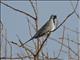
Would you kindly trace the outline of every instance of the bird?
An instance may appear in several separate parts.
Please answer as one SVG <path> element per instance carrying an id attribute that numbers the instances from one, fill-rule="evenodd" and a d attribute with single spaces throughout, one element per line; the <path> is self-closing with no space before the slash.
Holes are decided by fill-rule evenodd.
<path id="1" fill-rule="evenodd" d="M 23 44 L 23 45 L 29 42 L 34 39 L 39 38 L 43 36 L 48 34 L 49 32 L 53 31 L 56 27 L 56 22 L 57 16 L 55 15 L 51 15 L 48 21 L 35 33 L 34 36 L 24 43 Z"/>

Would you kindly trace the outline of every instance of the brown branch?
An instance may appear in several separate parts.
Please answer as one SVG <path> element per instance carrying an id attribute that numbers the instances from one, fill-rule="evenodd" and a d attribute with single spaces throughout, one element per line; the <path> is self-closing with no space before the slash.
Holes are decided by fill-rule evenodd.
<path id="1" fill-rule="evenodd" d="M 73 11 L 73 12 L 70 13 L 63 21 L 57 28 L 53 31 L 52 32 L 56 31 L 67 19 L 74 13 L 77 7 L 78 1 L 75 8 Z M 35 54 L 38 55 L 43 46 L 45 42 L 49 36 L 51 34 L 49 34 L 45 40 L 44 40 L 39 49 L 37 53 Z M 77 55 L 70 47 L 66 47 L 68 48 L 74 53 L 76 54 L 74 55 Z M 66 46 L 66 45 L 65 44 L 65 46 Z"/>
<path id="2" fill-rule="evenodd" d="M 75 9 L 74 8 L 73 12 L 70 13 L 63 21 L 57 28 L 53 31 L 52 32 L 56 31 L 67 19 L 74 13 L 77 7 L 77 3 L 78 4 L 77 2 Z M 43 42 L 40 47 L 38 51 L 35 55 L 38 55 L 44 44 L 48 37 L 47 35 L 47 37 Z M 75 53 L 77 55 L 71 48 L 68 48 L 72 50 L 71 51 Z"/>
<path id="3" fill-rule="evenodd" d="M 29 0 L 31 4 L 34 11 L 36 18 L 35 22 L 36 30 L 37 33 L 38 29 L 38 22 L 37 9 L 37 0 L 36 3 L 36 9 L 35 6 L 33 4 L 32 0 Z M 38 50 L 40 45 L 39 44 L 40 40 L 41 39 L 37 38 L 37 41 L 35 45 L 36 49 L 35 47 L 36 52 L 36 54 Z M 34 55 L 34 60 L 37 59 L 38 60 L 38 56 L 39 56 L 37 53 L 36 58 Z"/>
<path id="4" fill-rule="evenodd" d="M 25 12 L 15 8 L 3 2 L 1 2 L 2 4 L 16 11 L 24 14 L 30 17 L 35 20 L 36 20 L 36 18 Z"/>
<path id="5" fill-rule="evenodd" d="M 37 56 L 41 50 L 44 44 L 47 40 L 51 33 L 50 31 L 46 38 L 42 43 L 40 47 L 35 55 Z"/>

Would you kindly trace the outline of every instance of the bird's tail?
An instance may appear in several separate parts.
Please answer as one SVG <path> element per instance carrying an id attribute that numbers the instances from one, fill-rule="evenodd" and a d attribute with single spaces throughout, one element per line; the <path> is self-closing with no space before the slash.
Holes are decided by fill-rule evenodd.
<path id="1" fill-rule="evenodd" d="M 21 48 L 23 46 L 27 43 L 34 39 L 34 37 L 33 37 L 27 41 L 20 46 Z"/>

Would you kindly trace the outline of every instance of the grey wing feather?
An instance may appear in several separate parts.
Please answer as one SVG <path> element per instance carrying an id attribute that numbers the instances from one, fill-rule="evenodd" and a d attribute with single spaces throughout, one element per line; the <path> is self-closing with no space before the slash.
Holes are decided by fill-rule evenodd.
<path id="1" fill-rule="evenodd" d="M 33 37 L 24 43 L 25 44 L 34 39 L 35 38 L 41 37 L 42 36 L 49 32 L 50 32 L 51 28 L 51 21 L 50 20 L 46 22 L 43 26 L 44 27 L 41 27 Z"/>
<path id="2" fill-rule="evenodd" d="M 51 21 L 50 20 L 46 22 L 43 26 L 43 27 L 40 28 L 34 36 L 36 38 L 40 37 L 44 35 L 51 30 L 51 23 L 50 25 Z"/>

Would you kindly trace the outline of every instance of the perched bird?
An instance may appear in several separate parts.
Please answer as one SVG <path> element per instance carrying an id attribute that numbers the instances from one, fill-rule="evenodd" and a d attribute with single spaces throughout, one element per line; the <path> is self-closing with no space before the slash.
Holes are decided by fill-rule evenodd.
<path id="1" fill-rule="evenodd" d="M 27 43 L 32 40 L 36 38 L 38 38 L 42 36 L 46 35 L 50 32 L 54 30 L 56 26 L 56 22 L 57 16 L 55 15 L 51 15 L 48 21 L 38 30 L 34 36 L 23 44 L 23 46 L 26 42 Z"/>

